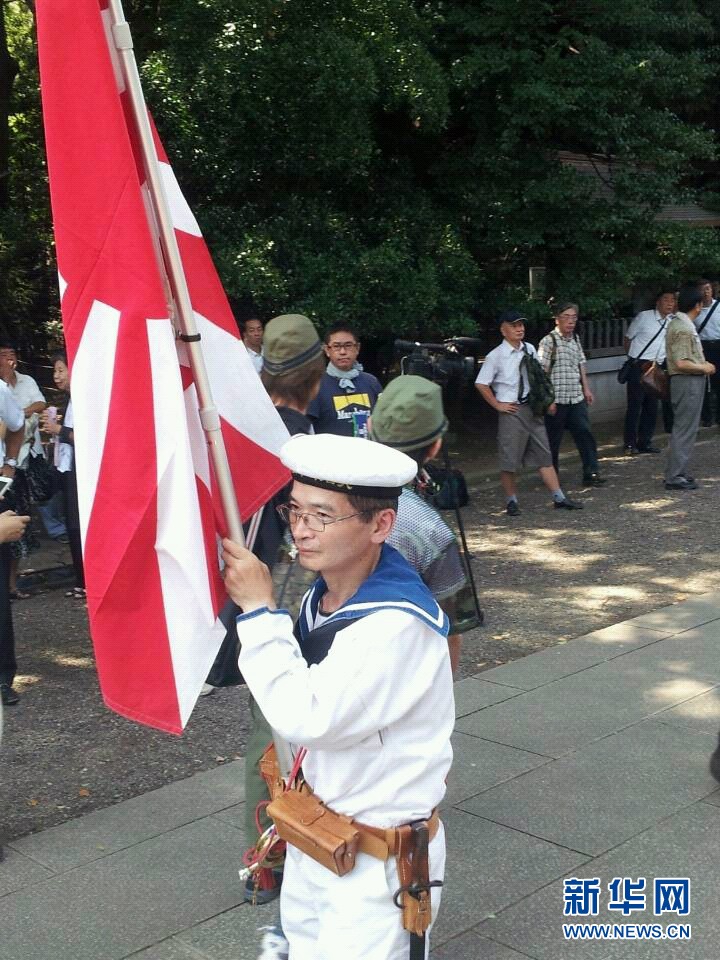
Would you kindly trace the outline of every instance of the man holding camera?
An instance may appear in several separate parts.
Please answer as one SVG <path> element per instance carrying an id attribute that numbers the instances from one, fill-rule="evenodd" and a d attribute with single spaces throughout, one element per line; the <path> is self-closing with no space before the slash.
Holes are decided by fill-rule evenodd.
<path id="1" fill-rule="evenodd" d="M 476 380 L 476 387 L 489 405 L 498 412 L 498 444 L 501 482 L 506 498 L 506 511 L 509 516 L 517 516 L 520 512 L 517 494 L 516 474 L 522 467 L 533 466 L 537 468 L 543 482 L 551 494 L 556 509 L 573 510 L 582 509 L 582 505 L 566 497 L 561 488 L 553 462 L 546 429 L 542 417 L 535 416 L 529 405 L 530 388 L 527 373 L 521 366 L 524 355 L 537 356 L 534 346 L 524 343 L 526 320 L 517 310 L 509 310 L 500 315 L 498 323 L 504 342 L 488 353 Z M 547 412 L 552 415 L 556 412 L 556 405 L 552 403 Z"/>

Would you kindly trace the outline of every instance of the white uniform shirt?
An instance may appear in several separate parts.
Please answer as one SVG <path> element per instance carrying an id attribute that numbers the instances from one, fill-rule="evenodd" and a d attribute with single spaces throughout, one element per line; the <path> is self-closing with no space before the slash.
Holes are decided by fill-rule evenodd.
<path id="1" fill-rule="evenodd" d="M 402 610 L 379 610 L 339 630 L 324 661 L 308 667 L 294 636 L 292 619 L 286 611 L 270 612 L 265 608 L 237 618 L 241 647 L 239 667 L 270 726 L 289 742 L 309 749 L 302 768 L 310 786 L 330 808 L 373 826 L 387 828 L 427 817 L 442 799 L 452 758 L 450 738 L 454 725 L 453 685 L 446 638 Z"/>
<path id="2" fill-rule="evenodd" d="M 700 334 L 700 340 L 720 340 L 720 304 L 714 309 L 710 319 Z M 709 307 L 703 307 L 694 321 L 696 327 L 699 331 L 708 313 L 718 301 L 714 299 Z"/>
<path id="3" fill-rule="evenodd" d="M 20 429 L 24 426 L 25 420 L 23 410 L 14 398 L 10 389 L 4 381 L 0 380 L 0 420 L 5 423 L 9 431 L 16 431 Z M 0 450 L 3 460 L 5 455 L 5 445 L 4 441 L 0 443 Z"/>
<path id="4" fill-rule="evenodd" d="M 31 376 L 16 372 L 16 383 L 7 385 L 18 404 L 23 410 L 32 404 L 38 402 L 45 403 L 45 399 L 36 382 Z M 31 451 L 34 455 L 43 454 L 43 449 L 38 426 L 39 418 L 37 413 L 26 419 L 26 435 L 18 457 L 18 465 L 23 468 Z"/>
<path id="5" fill-rule="evenodd" d="M 245 347 L 249 356 L 258 375 L 260 374 L 263 368 L 264 361 L 263 358 L 262 353 L 258 353 L 249 348 Z"/>
<path id="6" fill-rule="evenodd" d="M 642 352 L 642 360 L 663 363 L 666 355 L 665 342 L 667 327 L 673 315 L 668 315 L 663 319 L 656 309 L 639 312 L 631 323 L 627 331 L 626 336 L 631 342 L 628 355 L 635 360 Z M 653 342 L 655 336 L 662 327 L 662 331 Z M 653 341 L 648 350 L 644 348 Z"/>
<path id="7" fill-rule="evenodd" d="M 537 356 L 535 348 L 530 343 L 521 343 L 518 348 L 514 348 L 506 339 L 501 344 L 488 353 L 481 367 L 475 383 L 491 386 L 497 400 L 504 403 L 519 402 L 520 367 L 524 346 L 530 355 Z M 529 391 L 527 373 L 523 370 L 523 385 L 522 398 L 526 397 Z"/>

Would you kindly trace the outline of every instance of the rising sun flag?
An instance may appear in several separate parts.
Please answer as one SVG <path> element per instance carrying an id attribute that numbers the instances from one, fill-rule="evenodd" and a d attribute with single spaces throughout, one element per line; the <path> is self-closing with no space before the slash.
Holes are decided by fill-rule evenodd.
<path id="1" fill-rule="evenodd" d="M 128 44 L 129 34 L 113 28 L 118 19 L 114 0 L 36 0 L 43 109 L 63 322 L 71 373 L 78 488 L 90 625 L 103 697 L 108 707 L 131 719 L 177 734 L 183 730 L 226 631 L 217 616 L 226 598 L 218 564 L 218 536 L 227 534 L 226 511 L 198 409 L 199 381 L 189 358 L 187 343 L 176 339 L 173 299 L 164 267 L 143 154 L 128 92 L 128 77 L 117 48 Z M 289 480 L 277 453 L 288 436 L 247 355 L 200 229 L 180 190 L 157 133 L 152 126 L 153 153 L 182 266 L 241 517 L 246 520 Z"/>

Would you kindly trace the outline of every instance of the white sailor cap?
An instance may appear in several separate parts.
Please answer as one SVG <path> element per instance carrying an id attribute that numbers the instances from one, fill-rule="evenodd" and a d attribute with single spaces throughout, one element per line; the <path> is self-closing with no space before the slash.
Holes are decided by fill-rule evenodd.
<path id="1" fill-rule="evenodd" d="M 330 434 L 297 435 L 283 445 L 280 452 L 282 463 L 288 467 L 298 482 L 344 493 L 379 498 L 398 497 L 403 486 L 415 477 L 417 470 L 417 463 L 402 452 L 378 443 L 361 438 L 341 436 Z"/>

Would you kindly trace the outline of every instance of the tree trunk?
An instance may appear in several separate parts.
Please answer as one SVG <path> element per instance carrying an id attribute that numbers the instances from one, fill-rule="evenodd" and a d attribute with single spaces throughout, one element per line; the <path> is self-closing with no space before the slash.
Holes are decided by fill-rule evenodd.
<path id="1" fill-rule="evenodd" d="M 8 204 L 9 196 L 9 155 L 10 151 L 9 120 L 11 98 L 14 81 L 18 71 L 18 63 L 10 54 L 7 43 L 7 36 L 4 13 L 6 4 L 0 0 L 0 209 Z"/>

